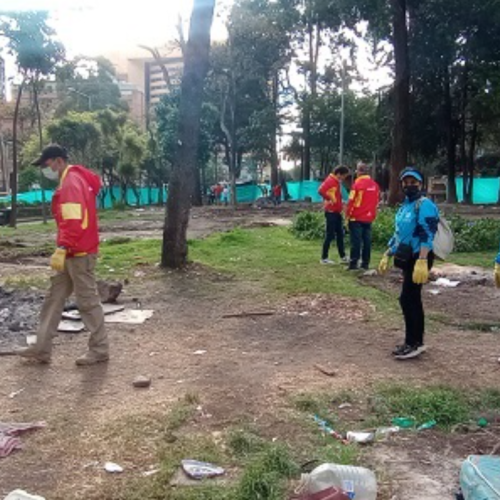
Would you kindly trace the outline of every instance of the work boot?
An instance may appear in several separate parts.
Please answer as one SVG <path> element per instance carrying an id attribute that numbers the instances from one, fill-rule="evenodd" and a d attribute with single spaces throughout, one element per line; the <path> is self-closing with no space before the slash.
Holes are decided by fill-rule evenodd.
<path id="1" fill-rule="evenodd" d="M 88 351 L 83 355 L 77 358 L 75 362 L 77 366 L 87 366 L 92 365 L 103 362 L 107 362 L 109 359 L 109 354 L 98 354 L 92 351 Z"/>
<path id="2" fill-rule="evenodd" d="M 35 346 L 29 346 L 29 347 L 16 350 L 15 352 L 18 356 L 35 361 L 42 364 L 46 364 L 50 363 L 51 359 L 50 355 L 40 353 Z"/>

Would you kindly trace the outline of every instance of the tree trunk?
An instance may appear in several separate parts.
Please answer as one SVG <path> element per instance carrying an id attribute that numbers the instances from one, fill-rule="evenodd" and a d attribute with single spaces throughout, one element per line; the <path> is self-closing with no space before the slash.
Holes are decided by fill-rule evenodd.
<path id="1" fill-rule="evenodd" d="M 202 206 L 203 202 L 202 203 L 202 198 L 201 175 L 201 167 L 197 163 L 194 178 L 193 188 L 192 201 L 192 206 Z"/>
<path id="2" fill-rule="evenodd" d="M 477 121 L 474 121 L 473 126 L 470 137 L 469 148 L 467 159 L 467 168 L 469 181 L 468 184 L 467 197 L 466 204 L 473 204 L 473 197 L 474 177 L 475 151 L 477 142 L 478 126 Z"/>
<path id="3" fill-rule="evenodd" d="M 19 87 L 16 102 L 13 120 L 13 169 L 11 179 L 11 208 L 10 221 L 9 226 L 15 228 L 17 225 L 17 205 L 18 183 L 18 152 L 17 129 L 21 99 L 25 83 L 24 78 Z"/>
<path id="4" fill-rule="evenodd" d="M 408 48 L 408 33 L 406 21 L 406 0 L 391 0 L 393 15 L 393 38 L 395 61 L 394 108 L 394 120 L 391 157 L 391 173 L 388 204 L 393 206 L 402 200 L 402 193 L 399 180 L 399 173 L 406 167 L 408 152 L 409 123 L 410 79 L 410 72 Z"/>
<path id="5" fill-rule="evenodd" d="M 167 210 L 163 235 L 162 258 L 161 263 L 163 267 L 178 269 L 186 265 L 188 252 L 187 239 L 187 228 L 189 220 L 191 197 L 193 190 L 194 176 L 197 169 L 197 163 L 201 112 L 204 83 L 208 71 L 210 42 L 210 34 L 215 4 L 215 0 L 194 0 L 193 10 L 190 23 L 189 39 L 187 43 L 182 82 L 178 132 L 178 145 L 174 159 L 167 203 Z"/>
<path id="6" fill-rule="evenodd" d="M 34 80 L 32 82 L 34 102 L 36 111 L 37 122 L 39 138 L 39 144 L 40 152 L 43 148 L 43 136 L 41 120 L 41 113 L 39 104 L 38 91 L 38 81 Z M 48 221 L 46 201 L 44 185 L 44 178 L 40 168 L 40 182 L 42 205 L 42 211 L 43 223 L 47 224 Z"/>
<path id="7" fill-rule="evenodd" d="M 276 119 L 275 124 L 271 137 L 271 159 L 270 163 L 271 169 L 271 186 L 276 186 L 279 182 L 279 177 L 278 172 L 279 164 L 277 148 L 277 139 L 278 129 L 277 125 L 278 115 L 278 76 L 277 72 L 273 75 L 272 82 L 272 104 Z"/>
<path id="8" fill-rule="evenodd" d="M 456 204 L 458 200 L 457 196 L 456 181 L 456 137 L 454 124 L 450 83 L 450 70 L 447 66 L 444 76 L 444 117 L 446 129 L 447 151 L 447 171 L 448 175 L 447 182 L 447 202 L 449 203 Z"/>
<path id="9" fill-rule="evenodd" d="M 305 111 L 303 133 L 304 140 L 303 151 L 303 165 L 302 170 L 301 181 L 310 180 L 311 172 L 311 150 L 310 141 L 311 131 L 310 133 L 311 125 L 311 118 L 308 106 Z"/>
<path id="10" fill-rule="evenodd" d="M 466 65 L 463 70 L 462 79 L 462 91 L 461 114 L 461 126 L 460 149 L 460 157 L 463 175 L 463 203 L 467 204 L 469 189 L 469 172 L 467 166 L 466 139 L 467 141 L 467 120 L 468 82 L 468 70 Z"/>

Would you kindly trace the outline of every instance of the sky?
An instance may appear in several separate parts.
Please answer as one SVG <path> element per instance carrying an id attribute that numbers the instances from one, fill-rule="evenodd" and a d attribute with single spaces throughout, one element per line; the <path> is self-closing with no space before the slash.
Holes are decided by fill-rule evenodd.
<path id="1" fill-rule="evenodd" d="M 51 23 L 56 30 L 59 38 L 65 46 L 70 56 L 85 54 L 89 56 L 101 55 L 112 52 L 136 50 L 138 44 L 160 46 L 176 36 L 176 26 L 179 13 L 187 23 L 189 19 L 192 7 L 192 0 L 132 0 L 127 2 L 116 0 L 1 0 L 1 10 L 48 10 L 51 15 Z M 214 25 L 213 36 L 218 38 L 224 35 L 220 14 L 228 0 L 223 0 L 220 4 Z"/>

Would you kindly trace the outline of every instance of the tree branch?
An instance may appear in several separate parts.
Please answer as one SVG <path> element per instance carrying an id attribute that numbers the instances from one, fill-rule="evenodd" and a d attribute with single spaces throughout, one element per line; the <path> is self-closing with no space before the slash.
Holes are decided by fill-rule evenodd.
<path id="1" fill-rule="evenodd" d="M 158 49 L 154 47 L 151 47 L 143 45 L 139 45 L 139 47 L 147 51 L 151 54 L 154 59 L 156 63 L 160 68 L 162 72 L 163 78 L 170 92 L 172 92 L 174 89 L 170 76 L 168 69 L 165 64 Z"/>

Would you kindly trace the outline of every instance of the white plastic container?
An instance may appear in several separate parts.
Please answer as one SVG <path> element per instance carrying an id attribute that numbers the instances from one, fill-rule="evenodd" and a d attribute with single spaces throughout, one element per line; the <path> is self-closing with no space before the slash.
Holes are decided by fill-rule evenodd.
<path id="1" fill-rule="evenodd" d="M 46 499 L 40 496 L 30 494 L 22 490 L 17 489 L 13 491 L 7 495 L 4 500 L 44 500 Z"/>
<path id="2" fill-rule="evenodd" d="M 314 493 L 320 492 L 332 486 L 342 489 L 347 493 L 355 500 L 376 500 L 377 494 L 377 482 L 374 473 L 368 469 L 360 467 L 348 466 L 327 463 L 321 465 L 313 470 L 310 474 L 307 480 L 307 493 Z"/>

